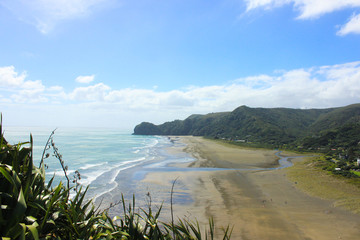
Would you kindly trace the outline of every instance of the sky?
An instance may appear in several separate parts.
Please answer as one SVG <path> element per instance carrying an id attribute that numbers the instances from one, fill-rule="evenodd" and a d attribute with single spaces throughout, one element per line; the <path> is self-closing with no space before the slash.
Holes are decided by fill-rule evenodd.
<path id="1" fill-rule="evenodd" d="M 0 108 L 4 126 L 95 127 L 110 127 L 131 131 L 138 124 L 145 121 L 157 124 L 178 119 L 184 119 L 192 114 L 231 111 L 242 104 L 251 107 L 323 108 L 343 106 L 360 102 L 360 0 L 145 0 L 0 0 Z"/>

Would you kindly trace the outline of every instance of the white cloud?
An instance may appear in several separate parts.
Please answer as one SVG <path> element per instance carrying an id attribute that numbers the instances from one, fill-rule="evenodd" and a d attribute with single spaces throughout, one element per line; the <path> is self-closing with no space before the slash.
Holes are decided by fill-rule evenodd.
<path id="1" fill-rule="evenodd" d="M 337 33 L 338 35 L 343 36 L 352 33 L 356 34 L 360 34 L 360 14 L 357 15 L 353 14 L 349 21 L 344 25 L 341 28 Z"/>
<path id="2" fill-rule="evenodd" d="M 247 11 L 251 11 L 257 8 L 263 8 L 267 10 L 282 6 L 288 4 L 293 4 L 296 11 L 300 12 L 299 13 L 298 19 L 311 19 L 318 18 L 326 14 L 348 8 L 360 8 L 360 0 L 245 0 L 247 7 Z M 338 35 L 345 35 L 349 33 L 360 33 L 360 19 L 359 15 L 354 15 L 345 25 L 341 27 L 340 32 L 339 30 Z"/>
<path id="3" fill-rule="evenodd" d="M 76 82 L 83 83 L 89 83 L 93 81 L 94 81 L 95 76 L 94 75 L 91 75 L 87 76 L 78 76 L 75 80 Z"/>
<path id="4" fill-rule="evenodd" d="M 278 71 L 271 75 L 250 76 L 233 81 L 228 84 L 198 87 L 193 86 L 185 89 L 162 92 L 155 89 L 133 89 L 129 88 L 117 90 L 112 90 L 107 85 L 99 84 L 85 88 L 76 89 L 72 94 L 72 99 L 89 103 L 88 107 L 116 109 L 145 112 L 157 111 L 161 115 L 177 115 L 225 111 L 229 111 L 243 104 L 255 107 L 269 107 L 318 108 L 340 106 L 360 102 L 360 62 L 349 63 L 329 66 L 315 67 L 307 69 L 296 69 L 288 71 Z"/>
<path id="5" fill-rule="evenodd" d="M 111 91 L 108 95 L 104 97 L 104 100 L 109 103 L 120 104 L 124 107 L 126 108 L 133 109 L 147 109 L 150 107 L 155 107 L 159 105 L 160 101 L 159 102 L 159 97 L 160 93 L 155 92 L 154 90 L 140 89 L 135 89 L 128 88 L 124 89 Z"/>
<path id="6" fill-rule="evenodd" d="M 254 88 L 262 88 L 270 86 L 273 81 L 276 80 L 272 77 L 267 75 L 261 74 L 263 75 L 252 76 L 236 80 L 235 83 L 240 83 L 243 85 Z"/>
<path id="7" fill-rule="evenodd" d="M 343 106 L 355 103 L 360 103 L 360 61 L 349 63 L 300 69 L 276 71 L 272 74 L 251 76 L 237 79 L 226 84 L 205 86 L 193 86 L 181 89 L 166 91 L 160 91 L 156 89 L 138 89 L 134 88 L 114 89 L 103 83 L 94 84 L 90 86 L 76 88 L 66 93 L 61 85 L 46 87 L 39 81 L 26 81 L 26 74 L 18 74 L 13 67 L 6 67 L 0 68 L 0 84 L 14 87 L 0 88 L 0 101 L 3 109 L 15 109 L 7 106 L 17 103 L 17 108 L 22 106 L 25 110 L 31 102 L 31 107 L 38 109 L 31 114 L 42 116 L 51 108 L 51 115 L 61 114 L 58 125 L 66 123 L 90 121 L 101 126 L 113 126 L 115 119 L 121 121 L 122 125 L 133 126 L 142 121 L 147 121 L 159 123 L 176 119 L 183 119 L 192 114 L 198 113 L 202 114 L 213 112 L 230 111 L 241 105 L 247 105 L 251 107 L 279 107 L 302 108 L 321 108 Z M 58 119 L 52 116 L 51 121 Z"/>
<path id="8" fill-rule="evenodd" d="M 296 69 L 288 71 L 277 71 L 272 75 L 260 75 L 241 78 L 224 85 L 218 85 L 198 87 L 193 86 L 185 89 L 162 92 L 155 89 L 135 89 L 129 88 L 117 90 L 113 90 L 102 83 L 83 88 L 77 88 L 70 94 L 70 98 L 77 101 L 89 103 L 89 107 L 94 106 L 99 107 L 134 110 L 147 112 L 156 110 L 165 114 L 175 113 L 179 111 L 189 113 L 202 113 L 222 111 L 229 111 L 243 104 L 256 107 L 270 107 L 319 108 L 345 105 L 360 101 L 360 62 L 349 63 L 329 66 L 315 67 L 307 69 Z"/>
<path id="9" fill-rule="evenodd" d="M 112 0 L 1 0 L 0 3 L 3 7 L 4 6 L 13 12 L 19 19 L 35 26 L 41 32 L 45 34 L 49 33 L 57 24 L 63 21 L 68 20 L 85 17 L 89 15 L 94 11 L 100 9 L 104 6 L 114 1 Z"/>
<path id="10" fill-rule="evenodd" d="M 168 108 L 181 107 L 181 108 L 194 106 L 196 99 L 187 92 L 180 91 L 178 90 L 174 90 L 169 92 L 163 93 L 159 96 L 159 101 L 161 105 Z"/>
<path id="11" fill-rule="evenodd" d="M 45 89 L 45 88 L 40 80 L 35 80 L 37 81 L 27 81 L 23 82 L 22 87 L 22 88 L 27 89 L 43 89 L 41 90 Z"/>
<path id="12" fill-rule="evenodd" d="M 51 86 L 53 87 L 49 87 L 48 90 L 49 91 L 58 92 L 63 91 L 63 87 L 61 86 Z"/>
<path id="13" fill-rule="evenodd" d="M 22 73 L 20 74 L 15 71 L 15 67 L 13 66 L 8 66 L 4 67 L 0 67 L 0 87 L 4 87 L 10 90 L 13 89 L 25 89 L 35 91 L 43 91 L 45 88 L 41 81 L 40 80 L 32 81 L 29 80 L 25 81 L 26 75 L 26 73 Z"/>
<path id="14" fill-rule="evenodd" d="M 0 67 L 0 90 L 2 94 L 3 102 L 6 98 L 6 102 L 22 103 L 31 102 L 29 103 L 47 102 L 50 95 L 53 98 L 59 98 L 60 95 L 64 96 L 63 92 L 63 88 L 60 86 L 53 86 L 46 88 L 43 84 L 41 80 L 34 80 L 36 81 L 27 80 L 27 76 L 25 72 L 19 73 L 16 71 L 14 66 L 7 66 L 3 67 Z"/>
<path id="15" fill-rule="evenodd" d="M 75 88 L 73 92 L 69 94 L 70 99 L 80 101 L 103 101 L 108 92 L 111 88 L 103 83 L 98 83 L 100 84 L 92 85 L 93 86 Z"/>
<path id="16" fill-rule="evenodd" d="M 325 0 L 327 1 L 321 0 L 294 0 L 295 6 L 300 12 L 301 13 L 299 17 L 301 19 L 307 19 L 316 18 L 328 13 L 329 13 L 343 9 L 348 8 L 360 7 L 360 1 L 356 0 Z"/>
<path id="17" fill-rule="evenodd" d="M 16 103 L 32 103 L 47 102 L 48 100 L 43 94 L 42 96 L 43 90 L 44 89 L 24 89 L 19 91 L 14 94 L 11 95 L 11 100 L 15 102 Z"/>
<path id="18" fill-rule="evenodd" d="M 292 2 L 292 0 L 245 0 L 247 7 L 247 11 L 262 7 L 266 9 L 270 9 L 275 7 L 279 7 L 281 6 Z"/>
<path id="19" fill-rule="evenodd" d="M 7 66 L 5 67 L 0 67 L 0 87 L 18 87 L 23 84 L 25 77 L 26 79 L 26 73 L 23 73 L 19 75 L 15 70 L 15 67 L 13 66 Z"/>

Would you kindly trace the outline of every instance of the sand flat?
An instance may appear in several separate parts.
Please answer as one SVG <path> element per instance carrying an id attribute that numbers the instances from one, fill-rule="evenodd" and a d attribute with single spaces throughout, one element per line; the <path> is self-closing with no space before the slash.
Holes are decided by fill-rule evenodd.
<path id="1" fill-rule="evenodd" d="M 200 224 L 206 225 L 209 217 L 213 217 L 217 226 L 225 226 L 229 224 L 234 226 L 232 239 L 345 239 L 360 239 L 360 216 L 339 208 L 334 207 L 332 201 L 321 199 L 307 194 L 297 188 L 296 183 L 290 181 L 286 176 L 286 169 L 261 171 L 255 169 L 277 165 L 277 159 L 272 150 L 261 150 L 245 149 L 217 143 L 217 142 L 196 137 L 182 137 L 178 139 L 187 145 L 179 149 L 172 149 L 172 154 L 183 150 L 194 155 L 198 160 L 189 166 L 194 167 L 213 167 L 224 168 L 224 171 L 189 171 L 167 172 L 149 172 L 142 182 L 167 186 L 170 190 L 172 181 L 177 178 L 174 195 L 181 194 L 188 194 L 193 200 L 190 204 L 174 203 L 175 216 L 192 219 L 196 217 Z M 248 168 L 250 171 L 238 170 L 225 170 L 225 168 Z"/>

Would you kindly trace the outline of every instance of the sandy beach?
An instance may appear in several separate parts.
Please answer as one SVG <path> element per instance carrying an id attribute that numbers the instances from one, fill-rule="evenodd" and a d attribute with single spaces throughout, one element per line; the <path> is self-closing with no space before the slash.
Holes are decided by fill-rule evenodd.
<path id="1" fill-rule="evenodd" d="M 209 217 L 213 217 L 216 227 L 229 225 L 233 227 L 232 239 L 276 239 L 280 240 L 299 239 L 360 239 L 360 215 L 354 214 L 342 208 L 334 207 L 334 201 L 310 195 L 298 187 L 300 183 L 294 181 L 294 178 L 288 178 L 288 169 L 275 169 L 278 165 L 278 159 L 275 155 L 275 151 L 267 150 L 259 150 L 240 148 L 197 137 L 172 137 L 175 146 L 168 149 L 170 154 L 192 154 L 198 161 L 178 164 L 179 171 L 147 172 L 142 179 L 142 186 L 149 186 L 150 191 L 154 193 L 154 202 L 156 202 L 156 196 L 168 196 L 172 183 L 176 179 L 174 195 L 174 199 L 183 199 L 183 201 L 174 202 L 174 212 L 177 217 L 184 218 L 191 220 L 197 219 L 201 225 L 206 226 Z M 196 171 L 182 171 L 183 167 L 195 168 L 202 167 Z M 222 168 L 215 171 L 209 171 L 203 168 Z M 163 209 L 168 210 L 169 206 L 165 204 Z M 269 168 L 274 170 L 258 170 L 263 168 Z"/>

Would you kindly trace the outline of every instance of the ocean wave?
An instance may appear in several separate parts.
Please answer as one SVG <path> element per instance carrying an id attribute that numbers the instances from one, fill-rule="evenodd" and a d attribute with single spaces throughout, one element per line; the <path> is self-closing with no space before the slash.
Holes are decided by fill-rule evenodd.
<path id="1" fill-rule="evenodd" d="M 46 171 L 46 175 L 53 175 L 55 174 L 57 176 L 65 176 L 64 171 L 61 169 L 55 169 L 57 170 L 50 171 Z M 66 173 L 67 171 L 67 175 L 73 174 L 76 171 L 74 170 L 67 170 Z"/>
<path id="2" fill-rule="evenodd" d="M 100 166 L 103 166 L 105 163 L 105 165 L 109 163 L 107 162 L 103 162 L 94 164 L 87 163 L 83 166 L 78 169 L 79 170 L 85 170 Z"/>
<path id="3" fill-rule="evenodd" d="M 117 164 L 108 164 L 107 162 L 96 164 L 87 164 L 89 168 L 85 168 L 86 166 L 82 167 L 82 168 L 90 171 L 83 172 L 79 171 L 83 178 L 78 182 L 81 184 L 86 186 L 91 184 L 95 181 L 97 181 L 101 183 L 110 183 L 115 181 L 117 175 L 123 170 L 131 168 L 136 166 L 147 160 L 147 158 L 143 157 L 131 160 L 123 161 Z M 101 169 L 94 167 L 98 167 L 102 165 Z M 106 179 L 110 179 L 107 182 Z M 92 171 L 90 170 L 95 169 Z M 81 169 L 80 167 L 79 170 Z M 108 176 L 110 175 L 111 177 Z"/>
<path id="4" fill-rule="evenodd" d="M 108 171 L 102 171 L 100 172 L 93 172 L 90 174 L 85 174 L 87 175 L 81 174 L 81 176 L 82 176 L 80 180 L 79 181 L 80 184 L 86 186 L 90 185 L 92 183 L 99 177 Z"/>
<path id="5" fill-rule="evenodd" d="M 100 188 L 98 188 L 94 197 L 93 196 L 94 201 L 99 197 L 100 197 L 105 194 L 109 193 L 115 189 L 118 185 L 117 181 L 116 180 L 117 177 L 121 172 L 122 171 L 129 169 L 138 165 L 139 164 L 133 164 L 135 165 L 130 165 L 125 167 L 119 168 L 116 170 L 109 182 L 105 183 L 106 187 Z M 98 191 L 101 189 L 107 189 L 103 191 Z M 112 187 L 108 187 L 111 185 L 112 185 Z"/>

